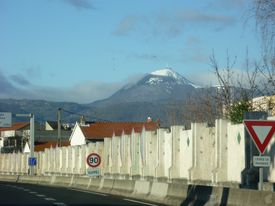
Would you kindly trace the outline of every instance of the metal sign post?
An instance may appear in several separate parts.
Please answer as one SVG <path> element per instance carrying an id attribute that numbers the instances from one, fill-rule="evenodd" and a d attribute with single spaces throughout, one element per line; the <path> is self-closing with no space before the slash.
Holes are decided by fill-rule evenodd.
<path id="1" fill-rule="evenodd" d="M 17 117 L 29 117 L 30 119 L 30 157 L 28 158 L 33 159 L 34 157 L 34 127 L 35 129 L 34 120 L 34 116 L 31 112 L 30 114 L 16 114 Z M 29 164 L 29 175 L 33 176 L 34 174 L 34 168 L 35 164 Z"/>
<path id="2" fill-rule="evenodd" d="M 259 181 L 258 188 L 261 192 L 263 189 L 263 167 L 260 167 L 259 170 Z M 263 155 L 261 154 L 261 152 L 259 156 Z"/>

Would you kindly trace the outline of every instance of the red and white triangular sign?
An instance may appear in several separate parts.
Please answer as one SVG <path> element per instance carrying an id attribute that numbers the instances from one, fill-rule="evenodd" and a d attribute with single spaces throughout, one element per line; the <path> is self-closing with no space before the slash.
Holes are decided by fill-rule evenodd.
<path id="1" fill-rule="evenodd" d="M 264 153 L 265 150 L 267 146 L 275 132 L 275 121 L 261 120 L 244 120 L 244 123 L 248 132 L 252 138 L 259 151 L 261 154 Z"/>

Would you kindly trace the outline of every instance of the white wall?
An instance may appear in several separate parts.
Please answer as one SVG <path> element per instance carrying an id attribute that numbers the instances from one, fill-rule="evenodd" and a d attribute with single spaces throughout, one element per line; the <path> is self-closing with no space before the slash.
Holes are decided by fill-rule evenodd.
<path id="1" fill-rule="evenodd" d="M 143 170 L 143 176 L 146 177 L 154 177 L 155 175 L 156 168 L 158 164 L 158 162 L 156 161 L 158 157 L 158 148 L 157 135 L 155 131 L 144 131 L 144 135 L 142 147 L 143 147 Z"/>
<path id="2" fill-rule="evenodd" d="M 229 121 L 220 119 L 215 121 L 215 130 L 216 128 L 215 135 L 215 168 L 213 172 L 213 182 L 217 183 L 220 182 L 226 182 L 227 180 L 228 166 L 228 161 L 224 161 L 228 159 L 228 132 L 227 128 L 228 122 Z"/>
<path id="3" fill-rule="evenodd" d="M 131 145 L 130 147 L 131 141 L 131 136 L 123 133 L 121 139 L 121 153 L 120 151 L 121 155 L 121 175 L 128 176 L 130 175 L 131 163 Z"/>
<path id="4" fill-rule="evenodd" d="M 158 164 L 156 170 L 156 177 L 159 178 L 169 178 L 169 170 L 172 164 L 172 152 L 171 154 L 172 146 L 172 136 L 171 132 L 166 129 L 159 129 L 157 130 L 158 148 L 158 160 L 157 158 Z"/>
<path id="5" fill-rule="evenodd" d="M 187 180 L 189 177 L 189 170 L 192 166 L 192 146 L 193 142 L 192 135 L 192 130 L 185 130 L 183 126 L 173 126 L 171 127 L 172 139 L 172 165 L 170 171 L 170 178 L 173 179 L 183 179 Z"/>
<path id="6" fill-rule="evenodd" d="M 131 135 L 114 136 L 113 138 L 105 138 L 104 142 L 91 143 L 87 145 L 47 149 L 43 152 L 35 153 L 38 159 L 38 164 L 35 170 L 38 174 L 50 175 L 54 173 L 66 175 L 70 174 L 79 175 L 86 175 L 86 172 L 89 167 L 86 163 L 87 156 L 91 153 L 98 153 L 101 157 L 101 175 L 109 175 L 109 177 L 118 177 L 123 178 L 127 176 L 143 179 L 149 177 L 153 178 L 182 179 L 186 179 L 190 183 L 197 181 L 206 181 L 213 184 L 225 182 L 230 182 L 241 183 L 241 174 L 245 167 L 245 147 L 244 128 L 243 124 L 233 125 L 225 120 L 217 120 L 215 127 L 207 127 L 207 125 L 202 123 L 193 123 L 190 130 L 185 130 L 183 126 L 172 126 L 171 131 L 166 129 L 159 129 L 155 132 L 146 131 L 144 130 L 140 133 L 132 132 Z M 17 174 L 27 173 L 28 169 L 28 154 L 21 154 L 0 154 L 0 173 Z M 266 176 L 270 182 L 275 182 L 275 143 L 274 136 L 266 151 L 265 155 L 270 155 L 272 162 L 270 168 L 266 168 L 265 172 Z"/>
<path id="7" fill-rule="evenodd" d="M 227 158 L 228 166 L 228 174 L 227 181 L 234 182 L 241 182 L 241 172 L 244 170 L 245 166 L 245 136 L 244 129 L 245 129 L 243 124 L 231 125 L 233 124 L 229 123 L 227 128 L 228 132 L 228 160 Z"/>
<path id="8" fill-rule="evenodd" d="M 211 127 L 207 127 L 207 124 L 201 123 L 195 123 L 192 128 L 193 132 L 193 166 L 190 171 L 190 179 L 193 181 L 203 181 L 212 182 L 212 171 L 213 171 L 215 167 L 214 163 L 215 155 L 214 157 L 215 151 L 215 128 Z"/>
<path id="9" fill-rule="evenodd" d="M 132 132 L 131 139 L 131 172 L 131 176 L 142 176 L 142 172 L 143 168 L 141 156 L 141 134 L 139 133 Z"/>

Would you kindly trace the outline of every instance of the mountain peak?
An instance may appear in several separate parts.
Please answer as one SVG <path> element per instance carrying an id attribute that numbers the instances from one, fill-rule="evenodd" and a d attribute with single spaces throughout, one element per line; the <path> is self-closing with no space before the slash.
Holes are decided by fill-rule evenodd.
<path id="1" fill-rule="evenodd" d="M 157 76 L 159 77 L 151 77 L 148 81 L 149 84 L 157 84 L 161 82 L 163 82 L 162 77 L 166 77 L 173 78 L 177 84 L 187 84 L 192 86 L 196 88 L 197 88 L 201 87 L 194 84 L 190 81 L 181 75 L 171 69 L 172 68 L 167 67 L 164 69 L 162 69 L 151 72 L 150 75 Z"/>
<path id="2" fill-rule="evenodd" d="M 157 70 L 151 73 L 153 75 L 160 76 L 164 76 L 173 77 L 177 79 L 180 75 L 178 74 L 170 68 L 164 68 L 166 69 Z"/>

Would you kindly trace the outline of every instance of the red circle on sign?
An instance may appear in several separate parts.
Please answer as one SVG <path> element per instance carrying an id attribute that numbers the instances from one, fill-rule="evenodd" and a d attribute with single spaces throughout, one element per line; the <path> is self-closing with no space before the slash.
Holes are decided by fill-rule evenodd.
<path id="1" fill-rule="evenodd" d="M 99 155 L 95 153 L 92 153 L 88 155 L 86 160 L 87 164 L 91 167 L 96 167 L 100 165 L 101 161 L 101 159 Z"/>

